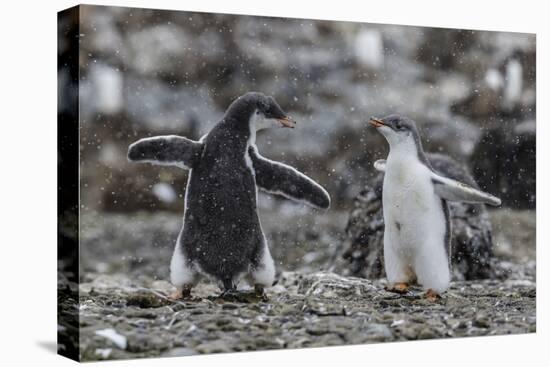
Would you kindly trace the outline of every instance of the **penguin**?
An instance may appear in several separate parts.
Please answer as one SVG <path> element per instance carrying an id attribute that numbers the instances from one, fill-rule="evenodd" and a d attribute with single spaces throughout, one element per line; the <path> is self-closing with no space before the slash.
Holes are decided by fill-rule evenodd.
<path id="1" fill-rule="evenodd" d="M 372 117 L 369 121 L 385 138 L 389 144 L 390 150 L 386 160 L 379 160 L 374 163 L 375 169 L 384 173 L 382 196 L 383 214 L 385 226 L 384 233 L 384 264 L 388 282 L 388 290 L 399 293 L 407 293 L 409 284 L 416 282 L 426 290 L 423 296 L 432 301 L 438 300 L 449 287 L 451 278 L 450 263 L 450 249 L 451 223 L 449 217 L 448 201 L 454 201 L 489 204 L 497 207 L 502 203 L 499 198 L 461 182 L 443 176 L 435 171 L 427 159 L 423 149 L 419 133 L 413 120 L 396 114 L 393 114 L 381 119 Z"/>
<path id="2" fill-rule="evenodd" d="M 273 97 L 257 92 L 249 92 L 235 99 L 227 109 L 223 117 L 209 132 L 198 141 L 179 136 L 159 136 L 141 139 L 129 146 L 128 153 L 129 161 L 175 166 L 189 171 L 185 196 L 183 225 L 176 242 L 170 265 L 170 280 L 177 290 L 171 297 L 176 299 L 190 297 L 191 291 L 201 277 L 206 275 L 218 283 L 223 291 L 222 296 L 235 291 L 239 281 L 245 274 L 258 295 L 264 295 L 264 289 L 273 285 L 275 276 L 275 266 L 259 219 L 257 207 L 257 192 L 259 188 L 269 193 L 280 195 L 292 200 L 300 201 L 318 209 L 329 209 L 331 199 L 326 190 L 311 179 L 291 166 L 265 158 L 259 152 L 255 142 L 257 130 L 274 127 L 294 128 L 296 124 L 282 109 Z"/>

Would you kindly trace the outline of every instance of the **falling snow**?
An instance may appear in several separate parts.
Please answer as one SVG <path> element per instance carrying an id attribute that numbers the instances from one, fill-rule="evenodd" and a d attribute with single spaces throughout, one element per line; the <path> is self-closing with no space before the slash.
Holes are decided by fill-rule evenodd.
<path id="1" fill-rule="evenodd" d="M 258 328 L 274 318 L 281 327 L 268 341 L 255 334 L 254 345 L 258 349 L 308 346 L 326 340 L 333 344 L 534 331 L 534 309 L 520 321 L 514 307 L 509 298 L 495 299 L 501 280 L 506 282 L 506 291 L 518 297 L 527 311 L 532 309 L 535 279 L 535 98 L 535 36 L 530 34 L 472 31 L 291 19 L 238 16 L 88 6 L 82 13 L 79 39 L 81 275 L 87 306 L 81 309 L 84 324 L 88 317 L 98 325 L 81 330 L 86 359 L 126 358 L 144 355 L 178 355 L 235 350 L 223 330 Z M 259 131 L 256 142 L 262 155 L 294 166 L 324 186 L 333 198 L 330 211 L 322 212 L 260 192 L 258 198 L 258 211 L 267 240 L 282 280 L 271 292 L 274 312 L 265 304 L 251 312 L 229 303 L 217 313 L 230 321 L 216 326 L 220 342 L 208 342 L 199 338 L 211 325 L 196 314 L 168 303 L 161 296 L 169 292 L 169 262 L 181 225 L 188 172 L 178 168 L 131 164 L 126 157 L 129 144 L 139 139 L 157 135 L 181 135 L 197 141 L 217 123 L 231 100 L 253 89 L 271 95 L 297 122 L 297 128 Z M 347 278 L 351 274 L 364 276 L 377 258 L 368 255 L 369 238 L 379 242 L 383 233 L 383 218 L 363 213 L 379 213 L 380 200 L 372 184 L 376 177 L 373 162 L 388 155 L 386 142 L 366 123 L 371 116 L 381 117 L 396 112 L 416 120 L 426 151 L 449 155 L 471 173 L 480 188 L 503 198 L 502 208 L 478 211 L 470 228 L 484 232 L 490 253 L 483 255 L 496 267 L 489 280 L 459 280 L 450 292 L 496 301 L 466 322 L 439 312 L 433 328 L 416 329 L 405 310 L 418 310 L 414 299 L 380 301 L 379 307 L 404 307 L 405 314 L 376 313 L 361 316 L 361 302 L 371 302 L 358 296 L 384 294 L 383 281 Z M 312 338 L 313 344 L 296 342 L 285 329 L 284 312 L 303 321 L 303 337 Z M 65 70 L 59 69 L 61 113 L 71 107 L 63 104 L 73 87 Z M 186 337 L 167 346 L 164 336 L 176 331 Z M 470 307 L 467 297 L 451 297 L 458 310 Z M 205 281 L 198 293 L 218 292 L 215 284 Z M 100 299 L 114 313 L 110 317 L 98 311 Z M 474 264 L 482 257 L 471 253 L 459 255 Z M 293 306 L 285 305 L 285 292 L 292 293 Z M 166 334 L 146 332 L 152 323 Z M 239 308 L 238 317 L 230 315 L 230 307 Z M 93 298 L 95 288 L 106 298 Z M 347 333 L 356 326 L 362 328 L 360 333 Z M 331 327 L 341 328 L 342 338 Z M 495 315 L 485 314 L 494 306 Z M 456 241 L 472 240 L 467 236 Z"/>

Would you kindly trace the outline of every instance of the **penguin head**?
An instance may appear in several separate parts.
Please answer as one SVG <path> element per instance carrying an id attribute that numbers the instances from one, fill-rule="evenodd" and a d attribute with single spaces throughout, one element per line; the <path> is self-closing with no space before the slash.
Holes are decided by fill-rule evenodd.
<path id="1" fill-rule="evenodd" d="M 256 95 L 256 106 L 252 118 L 254 122 L 256 130 L 260 130 L 268 128 L 295 128 L 296 122 L 285 113 L 273 97 L 258 93 Z"/>
<path id="2" fill-rule="evenodd" d="M 297 123 L 285 113 L 273 97 L 264 95 L 263 93 L 255 92 L 248 92 L 238 98 L 231 104 L 226 112 L 226 118 L 242 123 L 247 122 L 250 129 L 255 131 L 267 128 L 279 127 L 294 128 Z"/>
<path id="3" fill-rule="evenodd" d="M 395 114 L 392 114 L 381 119 L 373 117 L 370 118 L 369 123 L 377 129 L 387 140 L 391 148 L 409 148 L 413 151 L 417 151 L 419 147 L 420 141 L 419 134 L 414 121 L 406 117 Z"/>

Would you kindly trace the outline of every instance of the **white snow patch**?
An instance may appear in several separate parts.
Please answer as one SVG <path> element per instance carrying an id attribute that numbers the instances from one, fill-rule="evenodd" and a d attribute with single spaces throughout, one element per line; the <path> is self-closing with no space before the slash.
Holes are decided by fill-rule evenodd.
<path id="1" fill-rule="evenodd" d="M 501 89 L 504 85 L 504 79 L 500 72 L 498 70 L 494 69 L 488 69 L 485 76 L 485 81 L 490 88 L 495 91 L 497 91 Z"/>
<path id="2" fill-rule="evenodd" d="M 192 333 L 197 330 L 197 326 L 193 324 L 185 331 L 185 334 L 188 334 Z"/>
<path id="3" fill-rule="evenodd" d="M 94 90 L 94 99 L 98 110 L 104 113 L 110 114 L 117 113 L 122 108 L 123 102 L 123 83 L 121 73 L 108 66 L 98 64 L 91 66 L 90 77 Z"/>
<path id="4" fill-rule="evenodd" d="M 400 325 L 406 322 L 404 321 L 406 320 L 400 319 L 402 320 L 394 320 L 390 326 L 391 328 L 392 326 L 392 328 Z"/>
<path id="5" fill-rule="evenodd" d="M 317 253 L 313 252 L 308 252 L 310 253 L 306 253 L 303 257 L 303 261 L 307 264 L 309 264 L 316 260 L 319 257 Z"/>
<path id="6" fill-rule="evenodd" d="M 533 286 L 535 283 L 533 281 L 526 279 L 518 279 L 516 280 L 510 280 L 506 281 L 506 283 L 512 286 Z"/>
<path id="7" fill-rule="evenodd" d="M 120 334 L 115 330 L 111 328 L 106 328 L 108 329 L 99 330 L 95 331 L 95 334 L 103 337 L 111 341 L 120 349 L 125 350 L 127 346 L 127 341 L 126 337 Z"/>
<path id="8" fill-rule="evenodd" d="M 162 24 L 151 27 L 144 28 L 136 32 L 131 32 L 129 38 L 129 45 L 134 55 L 132 64 L 137 71 L 142 74 L 147 74 L 156 72 L 161 68 L 166 68 L 171 65 L 170 60 L 176 59 L 180 59 L 184 54 L 191 43 L 191 40 L 187 33 L 175 25 Z"/>
<path id="9" fill-rule="evenodd" d="M 522 89 L 522 67 L 519 61 L 512 59 L 507 63 L 506 68 L 506 87 L 504 91 L 504 96 L 505 102 L 509 105 L 519 102 L 521 97 Z"/>
<path id="10" fill-rule="evenodd" d="M 101 262 L 97 263 L 95 267 L 96 267 L 96 271 L 99 273 L 106 273 L 109 269 L 109 264 L 104 262 Z"/>
<path id="11" fill-rule="evenodd" d="M 109 357 L 112 351 L 112 349 L 110 348 L 99 348 L 95 349 L 95 354 L 99 355 L 101 358 L 106 359 Z"/>
<path id="12" fill-rule="evenodd" d="M 177 198 L 177 194 L 173 188 L 170 184 L 164 183 L 160 182 L 162 183 L 157 183 L 153 186 L 152 191 L 155 196 L 161 201 L 166 203 L 170 203 L 174 202 Z"/>
<path id="13" fill-rule="evenodd" d="M 105 142 L 101 145 L 101 149 L 99 151 L 99 155 L 98 160 L 105 165 L 109 167 L 120 167 L 121 165 L 126 163 L 126 157 L 124 153 L 122 153 L 117 144 L 110 142 Z"/>
<path id="14" fill-rule="evenodd" d="M 362 29 L 357 35 L 355 39 L 355 52 L 357 60 L 365 67 L 377 70 L 381 67 L 384 61 L 383 46 L 382 36 L 379 31 L 371 29 Z"/>
<path id="15" fill-rule="evenodd" d="M 536 133 L 536 121 L 534 120 L 530 120 L 520 123 L 514 127 L 514 132 L 517 134 Z"/>
<path id="16" fill-rule="evenodd" d="M 276 285 L 271 287 L 270 290 L 272 293 L 279 294 L 288 292 L 288 289 L 282 285 L 278 284 Z"/>

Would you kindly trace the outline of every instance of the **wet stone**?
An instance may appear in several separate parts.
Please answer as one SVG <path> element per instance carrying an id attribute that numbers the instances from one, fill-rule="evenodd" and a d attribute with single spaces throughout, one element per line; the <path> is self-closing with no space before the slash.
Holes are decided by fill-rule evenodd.
<path id="1" fill-rule="evenodd" d="M 189 348 L 184 348 L 178 347 L 180 348 L 174 348 L 164 352 L 161 355 L 161 357 L 175 357 L 184 356 L 195 355 L 198 353 L 194 350 Z"/>
<path id="2" fill-rule="evenodd" d="M 131 294 L 127 297 L 126 302 L 128 306 L 136 306 L 142 308 L 155 308 L 164 306 L 174 303 L 171 301 L 149 292 L 145 292 L 141 291 L 142 292 L 136 292 Z"/>

